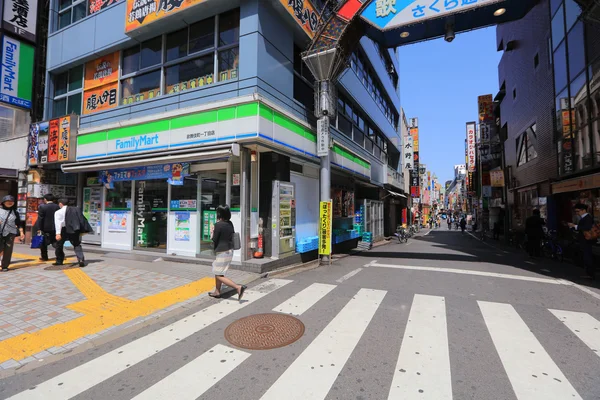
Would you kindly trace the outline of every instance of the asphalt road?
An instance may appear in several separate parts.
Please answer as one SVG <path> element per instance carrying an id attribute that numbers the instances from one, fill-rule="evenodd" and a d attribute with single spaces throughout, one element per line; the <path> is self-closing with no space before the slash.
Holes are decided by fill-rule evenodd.
<path id="1" fill-rule="evenodd" d="M 572 267 L 543 261 L 531 262 L 524 256 L 480 242 L 469 235 L 441 228 L 403 244 L 390 244 L 340 260 L 333 265 L 286 276 L 267 278 L 250 287 L 242 303 L 234 298 L 204 301 L 180 314 L 94 348 L 1 380 L 0 398 L 16 399 L 206 399 L 344 399 L 430 399 L 535 400 L 600 399 L 600 291 L 588 285 L 576 285 L 563 279 Z M 234 347 L 223 335 L 228 325 L 246 316 L 277 312 L 294 314 L 306 326 L 303 336 L 291 345 L 271 350 L 251 350 Z"/>

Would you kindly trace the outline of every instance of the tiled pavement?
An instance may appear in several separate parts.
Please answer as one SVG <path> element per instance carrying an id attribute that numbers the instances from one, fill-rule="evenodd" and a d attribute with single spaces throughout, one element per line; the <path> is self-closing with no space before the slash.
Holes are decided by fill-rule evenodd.
<path id="1" fill-rule="evenodd" d="M 40 264 L 21 268 L 0 275 L 0 355 L 0 370 L 13 368 L 56 354 L 67 351 L 92 340 L 156 317 L 206 296 L 205 292 L 159 310 L 148 315 L 127 321 L 117 326 L 108 327 L 100 332 L 80 337 L 69 343 L 49 348 L 19 360 L 2 358 L 2 342 L 18 335 L 35 334 L 41 330 L 83 317 L 81 313 L 72 310 L 66 307 L 79 302 L 85 302 L 86 298 L 64 271 L 48 270 L 49 264 Z M 204 278 L 211 277 L 211 267 L 202 265 L 167 262 L 146 262 L 103 257 L 90 253 L 88 266 L 82 270 L 91 280 L 91 284 L 97 284 L 109 296 L 117 296 L 125 301 L 138 300 L 186 285 Z M 246 282 L 256 279 L 257 275 L 240 271 L 231 271 L 230 277 L 235 281 Z M 31 259 L 37 259 L 38 254 L 24 246 L 17 246 L 15 253 L 26 255 L 30 254 Z"/>

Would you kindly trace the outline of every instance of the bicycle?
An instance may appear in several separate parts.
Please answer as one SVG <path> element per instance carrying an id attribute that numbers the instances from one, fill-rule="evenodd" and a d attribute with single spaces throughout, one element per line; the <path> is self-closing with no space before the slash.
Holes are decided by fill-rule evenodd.
<path id="1" fill-rule="evenodd" d="M 403 243 L 407 243 L 409 238 L 409 235 L 407 231 L 404 227 L 398 225 L 396 233 L 394 234 L 400 244 Z"/>
<path id="2" fill-rule="evenodd" d="M 542 254 L 546 257 L 558 260 L 559 262 L 563 262 L 564 256 L 562 246 L 558 243 L 556 234 L 558 233 L 554 230 L 549 231 L 542 241 Z"/>

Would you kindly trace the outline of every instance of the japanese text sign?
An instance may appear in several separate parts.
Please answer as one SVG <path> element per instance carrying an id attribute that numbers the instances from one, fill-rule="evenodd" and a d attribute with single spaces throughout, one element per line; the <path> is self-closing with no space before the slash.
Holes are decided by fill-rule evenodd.
<path id="1" fill-rule="evenodd" d="M 491 171 L 490 174 L 491 186 L 494 187 L 504 187 L 505 183 L 504 178 L 504 172 L 502 171 Z"/>
<path id="2" fill-rule="evenodd" d="M 85 75 L 84 90 L 86 90 L 112 83 L 117 81 L 119 74 L 119 66 L 120 52 L 117 51 L 89 62 L 85 64 Z"/>
<path id="3" fill-rule="evenodd" d="M 32 105 L 33 73 L 34 63 L 34 47 L 28 44 L 21 42 L 6 35 L 2 37 L 2 53 L 0 67 L 0 78 L 2 83 L 0 87 L 0 101 L 15 106 L 30 109 Z"/>
<path id="4" fill-rule="evenodd" d="M 409 135 L 404 137 L 404 141 L 403 156 L 402 163 L 406 170 L 413 170 L 414 149 L 413 146 L 413 137 Z"/>
<path id="5" fill-rule="evenodd" d="M 48 151 L 48 162 L 58 162 L 59 140 L 59 122 L 58 118 L 53 120 L 49 121 L 49 128 Z"/>
<path id="6" fill-rule="evenodd" d="M 364 10 L 361 15 L 363 19 L 379 29 L 386 30 L 396 28 L 421 22 L 425 20 L 443 17 L 447 18 L 449 15 L 464 12 L 479 7 L 502 2 L 505 0 L 373 0 Z"/>
<path id="7" fill-rule="evenodd" d="M 28 159 L 29 165 L 36 165 L 38 161 L 38 147 L 39 125 L 37 124 L 31 124 L 30 127 L 29 141 L 28 154 Z"/>
<path id="8" fill-rule="evenodd" d="M 58 160 L 60 162 L 69 161 L 70 149 L 71 127 L 71 116 L 67 116 L 59 119 L 59 137 Z"/>
<path id="9" fill-rule="evenodd" d="M 118 97 L 117 93 L 118 89 L 118 81 L 110 84 L 90 90 L 86 90 L 84 93 L 83 104 L 84 105 L 83 114 L 90 114 L 96 112 L 105 110 L 116 107 L 118 104 Z"/>
<path id="10" fill-rule="evenodd" d="M 331 255 L 332 213 L 332 202 L 320 202 L 319 235 L 319 255 Z"/>
<path id="11" fill-rule="evenodd" d="M 34 42 L 36 38 L 37 10 L 37 0 L 4 0 L 4 11 L 2 25 L 4 29 L 16 35 Z"/>
<path id="12" fill-rule="evenodd" d="M 30 125 L 30 137 L 28 155 L 28 160 L 30 165 L 39 165 L 51 163 L 70 161 L 74 160 L 74 148 L 72 149 L 76 135 L 76 131 L 78 124 L 78 117 L 74 115 L 59 118 L 48 121 L 36 123 Z"/>
<path id="13" fill-rule="evenodd" d="M 468 172 L 474 172 L 476 165 L 476 144 L 475 131 L 476 125 L 474 122 L 466 123 L 467 137 L 467 164 Z"/>
<path id="14" fill-rule="evenodd" d="M 489 95 L 478 96 L 478 109 L 479 121 L 485 122 L 486 121 L 494 121 L 493 104 L 493 97 L 490 93 Z"/>
<path id="15" fill-rule="evenodd" d="M 88 7 L 89 13 L 87 14 L 91 15 L 114 4 L 115 4 L 121 0 L 88 0 Z"/>
<path id="16" fill-rule="evenodd" d="M 127 33 L 168 16 L 178 13 L 178 12 L 204 2 L 207 0 L 127 0 L 126 11 L 126 19 L 125 32 Z"/>
<path id="17" fill-rule="evenodd" d="M 313 38 L 319 21 L 319 16 L 315 8 L 309 0 L 280 0 L 281 3 L 292 16 L 310 38 Z"/>

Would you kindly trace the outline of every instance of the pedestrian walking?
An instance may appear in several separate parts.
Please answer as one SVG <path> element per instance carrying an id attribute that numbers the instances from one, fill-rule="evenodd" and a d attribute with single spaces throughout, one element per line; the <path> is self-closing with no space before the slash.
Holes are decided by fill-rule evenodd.
<path id="1" fill-rule="evenodd" d="M 215 291 L 208 294 L 211 297 L 220 298 L 221 294 L 221 288 L 223 284 L 236 290 L 238 294 L 238 299 L 241 300 L 247 287 L 244 285 L 238 285 L 226 276 L 232 260 L 233 254 L 234 226 L 230 220 L 231 216 L 231 212 L 228 206 L 219 206 L 217 209 L 217 223 L 213 226 L 211 234 L 214 245 L 214 250 L 216 258 L 213 263 L 212 270 L 215 276 Z"/>
<path id="2" fill-rule="evenodd" d="M 467 223 L 466 224 L 466 220 L 463 216 L 460 221 L 460 227 L 462 232 L 465 232 Z"/>
<path id="3" fill-rule="evenodd" d="M 78 260 L 78 264 L 81 268 L 85 267 L 85 259 L 81 243 L 81 235 L 92 232 L 91 227 L 79 208 L 73 206 L 69 206 L 67 199 L 62 198 L 57 201 L 60 209 L 55 212 L 55 221 L 56 241 L 55 245 L 56 261 L 53 265 L 57 266 L 63 265 L 65 258 L 64 245 L 67 240 L 73 245 L 76 256 Z"/>
<path id="4" fill-rule="evenodd" d="M 533 215 L 526 219 L 525 228 L 526 233 L 527 237 L 527 249 L 530 257 L 541 257 L 541 244 L 545 233 L 544 232 L 543 227 L 545 223 L 541 216 L 540 212 L 537 208 L 533 210 Z"/>
<path id="5" fill-rule="evenodd" d="M 40 248 L 41 256 L 39 261 L 49 261 L 48 252 L 48 246 L 54 244 L 56 235 L 54 215 L 60 209 L 59 205 L 55 203 L 55 196 L 51 194 L 46 194 L 44 197 L 44 203 L 38 207 L 38 211 L 37 232 L 42 235 L 43 239 Z"/>
<path id="6" fill-rule="evenodd" d="M 24 241 L 25 237 L 24 232 L 24 225 L 18 212 L 15 207 L 15 197 L 8 195 L 3 198 L 0 209 L 0 224 L 1 228 L 0 233 L 0 255 L 2 256 L 1 267 L 1 272 L 7 272 L 12 258 L 15 237 L 18 235 L 21 241 Z"/>
<path id="7" fill-rule="evenodd" d="M 452 220 L 449 216 L 447 219 L 448 230 L 451 230 L 452 228 Z"/>
<path id="8" fill-rule="evenodd" d="M 578 234 L 578 238 L 583 257 L 583 261 L 586 272 L 591 279 L 595 279 L 596 273 L 596 269 L 594 263 L 593 246 L 597 240 L 595 239 L 586 240 L 585 233 L 593 230 L 594 224 L 594 220 L 592 216 L 588 214 L 588 206 L 579 202 L 574 208 L 576 213 L 579 217 L 579 222 L 576 224 L 568 223 L 568 226 L 576 230 Z"/>

